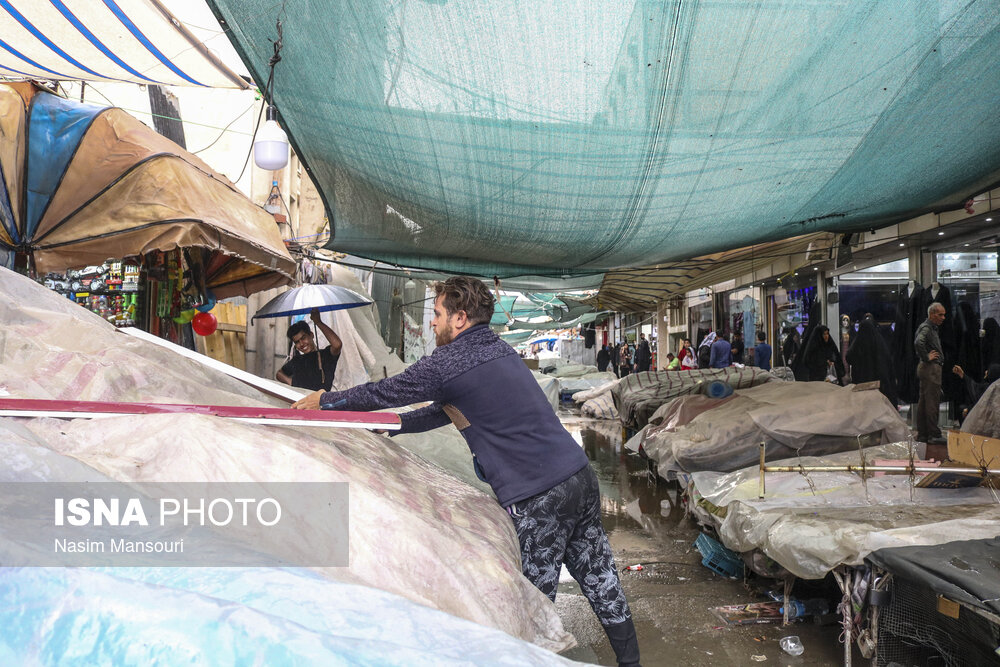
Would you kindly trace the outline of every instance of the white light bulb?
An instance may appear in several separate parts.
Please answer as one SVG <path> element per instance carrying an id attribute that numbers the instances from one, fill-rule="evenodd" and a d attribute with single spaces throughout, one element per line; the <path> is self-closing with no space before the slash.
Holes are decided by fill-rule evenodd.
<path id="1" fill-rule="evenodd" d="M 288 162 L 289 146 L 286 133 L 280 128 L 275 120 L 276 112 L 274 106 L 269 106 L 267 112 L 267 120 L 258 132 L 253 147 L 255 164 L 260 168 L 266 170 L 276 170 L 285 167 Z"/>

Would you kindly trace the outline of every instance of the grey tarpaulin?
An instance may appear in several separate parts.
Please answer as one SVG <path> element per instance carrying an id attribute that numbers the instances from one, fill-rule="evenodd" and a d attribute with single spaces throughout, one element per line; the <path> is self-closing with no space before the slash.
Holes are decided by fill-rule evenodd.
<path id="1" fill-rule="evenodd" d="M 914 581 L 951 600 L 996 614 L 1000 614 L 1000 537 L 988 539 L 959 541 L 929 546 L 912 546 L 878 549 L 867 556 L 869 562 L 897 576 Z"/>

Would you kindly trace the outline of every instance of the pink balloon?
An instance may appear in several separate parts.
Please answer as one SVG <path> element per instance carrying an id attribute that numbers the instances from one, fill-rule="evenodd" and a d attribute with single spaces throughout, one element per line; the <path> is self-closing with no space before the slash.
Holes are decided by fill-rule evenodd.
<path id="1" fill-rule="evenodd" d="M 210 335 L 216 331 L 218 323 L 216 317 L 210 313 L 199 312 L 191 321 L 192 328 L 195 333 L 202 336 L 206 336 Z"/>

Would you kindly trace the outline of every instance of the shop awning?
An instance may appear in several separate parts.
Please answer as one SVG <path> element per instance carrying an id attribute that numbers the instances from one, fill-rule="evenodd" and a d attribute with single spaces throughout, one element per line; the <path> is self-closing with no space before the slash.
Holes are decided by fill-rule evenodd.
<path id="1" fill-rule="evenodd" d="M 282 59 L 275 68 L 273 97 L 282 121 L 325 200 L 332 224 L 331 249 L 408 266 L 505 278 L 521 274 L 569 275 L 670 262 L 820 231 L 856 231 L 887 225 L 964 201 L 1000 181 L 1000 19 L 995 0 L 943 3 L 864 0 L 849 2 L 543 2 L 300 0 L 293 8 L 257 0 L 209 0 L 256 82 L 267 81 L 278 19 L 282 19 Z"/>
<path id="2" fill-rule="evenodd" d="M 684 295 L 688 292 L 738 278 L 766 268 L 777 260 L 812 250 L 829 251 L 833 238 L 827 234 L 817 233 L 781 241 L 752 246 L 661 265 L 611 271 L 606 274 L 598 295 L 586 301 L 596 307 L 624 312 L 655 311 L 658 302 Z"/>
<path id="3" fill-rule="evenodd" d="M 296 265 L 284 245 L 273 217 L 248 199 L 232 183 L 199 159 L 120 109 L 99 107 L 63 99 L 25 83 L 0 85 L 0 246 L 31 254 L 40 273 L 100 264 L 107 259 L 137 256 L 156 250 L 197 247 L 211 251 L 207 279 L 217 298 L 246 294 L 290 283 Z"/>
<path id="4" fill-rule="evenodd" d="M 207 47 L 168 12 L 159 0 L 0 0 L 0 77 L 15 79 L 114 81 L 148 84 L 245 89 L 249 87 L 243 79 L 224 65 Z"/>

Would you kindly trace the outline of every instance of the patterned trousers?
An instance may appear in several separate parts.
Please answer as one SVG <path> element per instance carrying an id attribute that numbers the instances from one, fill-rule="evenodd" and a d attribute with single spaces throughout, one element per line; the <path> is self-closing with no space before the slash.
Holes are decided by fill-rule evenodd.
<path id="1" fill-rule="evenodd" d="M 508 509 L 514 523 L 520 544 L 523 574 L 551 600 L 555 600 L 561 566 L 564 562 L 569 572 L 578 583 L 606 632 L 621 665 L 639 664 L 638 647 L 630 610 L 620 583 L 611 548 L 600 518 L 600 495 L 596 475 L 588 464 L 568 479 L 543 493 L 511 505 Z"/>

